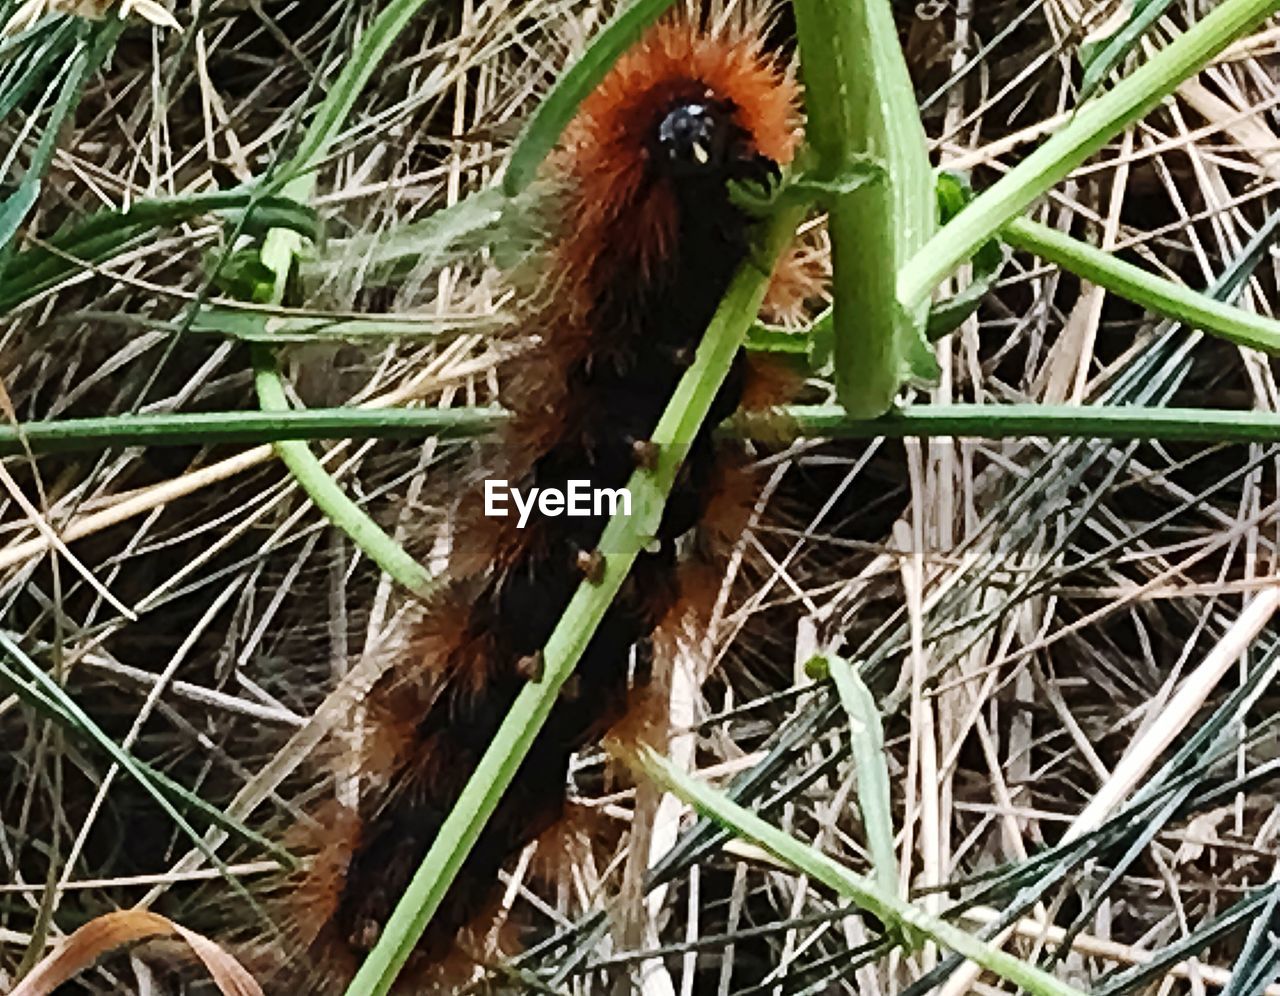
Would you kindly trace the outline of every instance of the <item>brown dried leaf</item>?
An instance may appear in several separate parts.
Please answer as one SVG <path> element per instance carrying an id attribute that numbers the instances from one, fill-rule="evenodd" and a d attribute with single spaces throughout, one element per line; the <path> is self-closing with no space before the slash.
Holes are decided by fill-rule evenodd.
<path id="1" fill-rule="evenodd" d="M 203 963 L 224 996 L 264 996 L 260 986 L 235 958 L 214 942 L 198 933 L 187 929 L 158 914 L 143 910 L 123 910 L 102 915 L 85 924 L 62 941 L 23 981 L 9 996 L 47 996 L 63 983 L 92 965 L 104 954 L 122 946 L 157 937 L 179 936 L 186 941 Z"/>

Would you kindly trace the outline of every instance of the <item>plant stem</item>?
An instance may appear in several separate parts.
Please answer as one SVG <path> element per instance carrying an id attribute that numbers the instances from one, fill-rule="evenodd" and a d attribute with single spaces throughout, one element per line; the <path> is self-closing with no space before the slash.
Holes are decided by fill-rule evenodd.
<path id="1" fill-rule="evenodd" d="M 292 160 L 282 168 L 277 179 L 284 178 L 281 196 L 306 205 L 315 187 L 315 169 L 337 137 L 357 99 L 395 39 L 427 0 L 394 0 L 373 21 L 326 96 Z M 304 442 L 282 441 L 275 444 L 277 454 L 321 511 L 394 580 L 422 596 L 431 590 L 432 576 L 344 493 Z M 281 302 L 303 238 L 292 229 L 276 228 L 267 232 L 261 252 L 262 261 L 275 275 L 273 302 Z M 269 412 L 287 412 L 289 405 L 273 352 L 265 346 L 255 345 L 251 352 L 260 407 Z"/>
<path id="2" fill-rule="evenodd" d="M 299 484 L 323 514 L 392 578 L 409 590 L 421 596 L 429 594 L 433 586 L 432 574 L 414 559 L 346 494 L 303 441 L 282 441 L 274 444 L 277 454 Z M 268 347 L 254 345 L 251 350 L 255 371 L 255 382 L 261 406 L 266 412 L 279 413 L 289 410 L 283 386 Z"/>
<path id="3" fill-rule="evenodd" d="M 1175 87 L 1203 67 L 1233 41 L 1280 8 L 1280 0 L 1223 0 L 1198 22 L 1114 88 L 1080 107 L 1069 123 L 980 196 L 913 255 L 898 273 L 896 297 L 909 310 L 928 300 L 936 286 L 1015 217 L 1104 145 L 1110 138 L 1157 106 Z"/>
<path id="4" fill-rule="evenodd" d="M 1271 352 L 1280 352 L 1280 321 L 1226 303 L 1190 288 L 1153 274 L 1112 254 L 1026 218 L 1017 218 L 1006 226 L 1002 236 L 1009 244 L 1034 254 L 1154 312 L 1238 344 Z"/>
<path id="5" fill-rule="evenodd" d="M 953 405 L 918 405 L 895 410 L 876 420 L 852 419 L 838 406 L 791 406 L 774 413 L 740 417 L 736 427 L 745 435 L 771 439 L 783 435 L 860 439 L 930 437 L 941 436 L 997 439 L 1026 437 L 1039 438 L 1087 438 L 1117 440 L 1152 440 L 1215 443 L 1255 443 L 1280 442 L 1280 413 L 1187 408 L 1163 408 L 1124 406 L 1079 406 L 1026 404 L 996 405 L 957 404 Z"/>
<path id="6" fill-rule="evenodd" d="M 995 439 L 1016 438 L 1081 438 L 1234 444 L 1280 442 L 1280 412 L 1115 405 L 1053 406 L 1034 404 L 911 405 L 876 419 L 853 419 L 839 406 L 789 406 L 766 413 L 743 414 L 725 429 L 746 437 L 774 440 L 804 437 L 851 438 L 926 438 L 942 436 Z M 477 438 L 497 429 L 507 417 L 505 411 L 487 408 L 433 409 L 373 409 L 331 408 L 281 412 L 226 412 L 123 416 L 0 425 L 0 457 L 21 454 L 23 437 L 35 453 L 90 451 L 127 446 L 166 446 L 269 443 L 282 440 L 398 438 Z"/>
<path id="7" fill-rule="evenodd" d="M 906 309 L 899 307 L 894 292 L 897 269 L 932 236 L 937 224 L 937 203 L 925 136 L 888 0 L 796 0 L 794 7 L 805 89 L 806 137 L 815 159 L 814 172 L 820 180 L 835 181 L 869 156 L 884 167 L 883 176 L 849 191 L 826 197 L 833 271 L 834 373 L 838 398 L 852 415 L 869 418 L 887 411 L 904 380 L 936 376 L 936 363 L 923 337 L 928 302 Z"/>
<path id="8" fill-rule="evenodd" d="M 504 422 L 506 413 L 498 409 L 474 408 L 447 409 L 390 409 L 331 408 L 272 412 L 213 412 L 118 416 L 23 423 L 14 426 L 0 423 L 0 456 L 22 454 L 21 441 L 24 437 L 34 453 L 82 451 L 128 446 L 167 446 L 269 443 L 283 440 L 393 438 L 421 438 L 432 436 L 444 439 L 472 438 L 490 433 Z"/>
<path id="9" fill-rule="evenodd" d="M 737 836 L 753 841 L 777 858 L 823 884 L 877 916 L 885 923 L 895 925 L 908 937 L 920 933 L 1038 996 L 1084 996 L 1081 992 L 1037 968 L 908 903 L 799 840 L 772 825 L 713 788 L 683 772 L 647 745 L 634 752 L 621 752 L 626 759 L 660 785 Z"/>

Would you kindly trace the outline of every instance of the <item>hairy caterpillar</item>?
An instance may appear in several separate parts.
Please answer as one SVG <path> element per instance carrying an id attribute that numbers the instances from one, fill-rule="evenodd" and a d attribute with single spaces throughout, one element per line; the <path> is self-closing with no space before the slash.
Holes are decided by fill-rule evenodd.
<path id="1" fill-rule="evenodd" d="M 793 79 L 763 47 L 760 22 L 708 32 L 689 19 L 664 21 L 623 57 L 581 108 L 547 170 L 556 185 L 557 229 L 545 251 L 545 279 L 521 326 L 536 346 L 502 370 L 503 401 L 513 413 L 500 463 L 487 474 L 530 488 L 567 490 L 571 481 L 586 480 L 595 488 L 618 489 L 649 455 L 647 442 L 733 274 L 750 256 L 752 219 L 730 198 L 729 181 L 767 184 L 792 160 L 798 136 L 798 92 Z M 525 527 L 484 517 L 479 495 L 465 501 L 448 585 L 427 607 L 408 658 L 371 698 L 364 770 L 367 786 L 358 810 L 329 819 L 334 835 L 300 890 L 299 931 L 306 953 L 298 960 L 319 991 L 339 987 L 372 944 L 523 683 L 537 676 L 538 654 L 578 584 L 593 568 L 607 515 L 551 516 L 534 513 Z M 654 630 L 681 598 L 676 541 L 704 520 L 720 468 L 710 430 L 741 403 L 749 373 L 740 355 L 685 460 L 655 541 L 639 558 L 580 661 L 577 670 L 418 947 L 409 971 L 436 963 L 491 900 L 500 867 L 561 815 L 570 757 L 626 714 L 632 673 L 644 674 Z M 816 290 L 799 267 L 784 268 L 775 278 L 774 311 L 785 310 Z"/>

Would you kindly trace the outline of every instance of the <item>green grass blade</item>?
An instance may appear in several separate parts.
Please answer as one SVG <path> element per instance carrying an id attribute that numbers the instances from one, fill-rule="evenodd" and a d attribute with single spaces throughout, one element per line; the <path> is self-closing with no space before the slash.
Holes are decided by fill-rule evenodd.
<path id="1" fill-rule="evenodd" d="M 87 264 L 101 263 L 122 251 L 125 247 L 160 228 L 184 222 L 206 214 L 220 215 L 234 221 L 253 206 L 264 213 L 258 220 L 313 233 L 316 227 L 315 212 L 279 198 L 263 198 L 255 202 L 253 192 L 240 190 L 197 194 L 140 201 L 128 209 L 99 211 L 64 226 L 47 240 L 49 246 L 34 246 L 16 253 L 6 274 L 0 276 L 0 315 L 7 314 L 77 273 Z"/>
<path id="2" fill-rule="evenodd" d="M 936 287 L 988 240 L 1125 127 L 1149 112 L 1182 81 L 1193 75 L 1234 40 L 1255 27 L 1280 8 L 1279 0 L 1223 0 L 1198 22 L 1114 88 L 1082 106 L 1069 123 L 980 196 L 950 224 L 945 226 L 905 263 L 897 276 L 897 300 L 912 311 L 928 301 Z"/>
<path id="3" fill-rule="evenodd" d="M 376 343 L 390 339 L 409 341 L 421 340 L 448 341 L 462 335 L 494 333 L 506 325 L 500 316 L 371 315 L 366 317 L 338 317 L 332 318 L 233 309 L 228 307 L 213 307 L 198 313 L 190 323 L 189 332 L 222 334 L 246 342 L 302 344 L 327 341 Z"/>
<path id="4" fill-rule="evenodd" d="M 856 669 L 846 660 L 836 655 L 816 657 L 808 669 L 824 670 L 833 682 L 849 721 L 851 750 L 857 775 L 858 800 L 878 886 L 887 895 L 899 895 L 899 872 L 895 854 L 889 777 L 884 746 L 882 719 L 874 698 Z"/>
<path id="5" fill-rule="evenodd" d="M 518 195 L 531 183 L 546 156 L 554 147 L 582 101 L 600 82 L 618 59 L 671 4 L 674 0 L 636 0 L 625 7 L 598 33 L 582 56 L 566 71 L 539 105 L 526 125 L 511 154 L 502 183 L 502 190 L 509 198 Z"/>
<path id="6" fill-rule="evenodd" d="M 1274 925 L 1280 924 L 1280 888 L 1273 888 L 1264 909 L 1251 925 L 1244 945 L 1232 968 L 1230 979 L 1219 996 L 1252 996 L 1263 991 L 1280 973 L 1280 946 L 1275 943 Z"/>
<path id="7" fill-rule="evenodd" d="M 330 87 L 294 156 L 277 174 L 275 181 L 285 180 L 282 194 L 301 204 L 308 201 L 315 182 L 314 169 L 325 157 L 344 126 L 359 97 L 395 41 L 417 13 L 432 0 L 393 0 L 378 15 L 362 35 L 337 79 Z"/>
<path id="8" fill-rule="evenodd" d="M 780 432 L 795 436 L 861 439 L 947 436 L 992 439 L 1036 437 L 1126 440 L 1151 440 L 1215 443 L 1256 443 L 1280 441 L 1280 415 L 1274 412 L 1130 405 L 1050 405 L 1028 404 L 992 405 L 910 405 L 873 420 L 853 419 L 838 406 L 790 406 L 775 413 L 741 416 L 733 423 L 738 432 L 749 437 L 777 438 Z"/>
<path id="9" fill-rule="evenodd" d="M 37 201 L 43 176 L 51 161 L 63 126 L 78 104 L 88 79 L 105 61 L 122 29 L 122 22 L 113 17 L 103 24 L 84 29 L 72 51 L 48 120 L 43 123 L 40 138 L 16 191 L 0 205 L 0 279 L 2 279 L 12 259 L 14 237 L 31 209 Z"/>
<path id="10" fill-rule="evenodd" d="M 106 734 L 80 707 L 70 695 L 26 655 L 7 633 L 0 631 L 0 650 L 17 666 L 17 670 L 3 668 L 5 679 L 23 690 L 23 697 L 30 701 L 42 701 L 84 736 L 104 750 L 118 766 L 140 784 L 241 897 L 254 906 L 253 899 L 217 855 L 205 844 L 203 838 L 177 809 L 166 793 L 147 774 L 140 763 Z"/>
<path id="11" fill-rule="evenodd" d="M 287 440 L 393 438 L 419 439 L 432 436 L 444 439 L 475 438 L 493 432 L 506 420 L 506 413 L 499 409 L 481 408 L 439 409 L 377 409 L 337 408 L 276 412 L 237 412 L 163 413 L 9 424 L 0 422 L 0 457 L 25 453 L 23 439 L 34 454 L 85 451 L 131 446 L 149 447 L 228 444 L 258 444 Z"/>
<path id="12" fill-rule="evenodd" d="M 1237 444 L 1280 442 L 1280 413 L 1258 410 L 1237 410 L 1131 405 L 956 404 L 907 406 L 876 419 L 853 419 L 839 405 L 787 406 L 772 412 L 740 416 L 724 430 L 743 437 L 773 440 L 809 437 L 857 439 L 954 437 L 996 439 L 1018 438 L 1140 440 Z M 348 439 L 464 439 L 482 437 L 496 430 L 508 416 L 498 408 L 418 409 L 375 409 L 335 408 L 266 412 L 219 412 L 129 415 L 0 425 L 0 457 L 23 454 L 23 437 L 35 454 L 100 450 L 131 446 L 172 446 L 270 443 L 285 440 Z"/>
<path id="13" fill-rule="evenodd" d="M 738 836 L 756 843 L 780 860 L 820 882 L 888 924 L 894 924 L 907 935 L 921 934 L 977 963 L 988 970 L 1038 996 L 1082 996 L 1079 990 L 926 912 L 899 899 L 894 892 L 888 892 L 825 855 L 770 824 L 716 790 L 686 774 L 649 747 L 644 747 L 627 758 L 658 784 Z"/>
<path id="14" fill-rule="evenodd" d="M 1080 61 L 1084 71 L 1080 87 L 1080 100 L 1081 104 L 1095 93 L 1107 76 L 1138 43 L 1142 37 L 1171 4 L 1173 0 L 1126 0 L 1127 16 L 1121 27 L 1106 36 L 1083 44 L 1080 51 Z"/>

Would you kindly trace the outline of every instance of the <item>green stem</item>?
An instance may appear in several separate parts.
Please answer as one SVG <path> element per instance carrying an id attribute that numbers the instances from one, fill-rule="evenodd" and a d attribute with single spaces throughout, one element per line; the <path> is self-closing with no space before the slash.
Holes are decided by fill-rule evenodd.
<path id="1" fill-rule="evenodd" d="M 655 533 L 666 498 L 681 463 L 761 306 L 771 266 L 745 265 L 735 278 L 701 342 L 691 368 L 684 374 L 651 439 L 659 447 L 656 467 L 637 471 L 627 484 L 633 498 L 632 515 L 614 515 L 603 533 L 598 547 L 604 555 L 603 575 L 594 583 L 584 582 L 575 593 L 544 649 L 545 667 L 541 680 L 524 687 L 449 814 L 422 863 L 387 922 L 378 941 L 347 990 L 347 996 L 379 996 L 388 992 L 529 750 L 558 697 L 559 691 L 581 656 L 639 553 Z M 770 220 L 761 259 L 770 265 L 794 232 L 802 212 L 792 209 Z"/>
<path id="2" fill-rule="evenodd" d="M 501 409 L 470 408 L 452 409 L 375 409 L 337 408 L 264 412 L 214 412 L 132 415 L 22 423 L 16 425 L 0 424 L 0 457 L 23 453 L 21 441 L 24 437 L 34 453 L 86 451 L 128 446 L 169 446 L 270 443 L 285 440 L 323 439 L 410 438 L 438 437 L 444 439 L 472 438 L 492 432 L 507 418 Z"/>
<path id="3" fill-rule="evenodd" d="M 744 434 L 768 439 L 786 435 L 852 439 L 934 437 L 941 436 L 996 439 L 1013 438 L 1086 438 L 1120 440 L 1152 440 L 1215 443 L 1280 443 L 1280 412 L 1105 406 L 1057 406 L 1032 404 L 990 405 L 958 404 L 909 406 L 873 420 L 852 419 L 839 406 L 791 406 L 776 413 L 741 417 L 736 427 Z"/>
<path id="4" fill-rule="evenodd" d="M 752 841 L 777 858 L 823 884 L 882 920 L 899 928 L 904 937 L 924 935 L 1037 996 L 1084 996 L 1081 992 L 1041 970 L 898 898 L 895 893 L 848 869 L 825 854 L 796 839 L 729 799 L 726 795 L 683 772 L 651 748 L 643 745 L 638 752 L 623 752 L 625 758 L 660 785 L 739 837 Z"/>
<path id="5" fill-rule="evenodd" d="M 411 591 L 425 597 L 432 589 L 432 577 L 429 571 L 407 554 L 401 546 L 348 497 L 304 442 L 282 441 L 274 444 L 276 453 L 321 512 L 393 579 Z M 289 410 L 281 379 L 274 365 L 274 359 L 266 347 L 255 345 L 251 349 L 255 370 L 255 382 L 261 406 L 265 411 L 278 413 Z"/>
<path id="6" fill-rule="evenodd" d="M 1004 242 L 1032 253 L 1152 311 L 1238 344 L 1271 352 L 1280 352 L 1280 321 L 1233 306 L 1185 286 L 1155 275 L 1137 266 L 1050 227 L 1024 218 L 1018 218 L 1008 224 L 1003 233 Z"/>
<path id="7" fill-rule="evenodd" d="M 1196 24 L 1109 91 L 1081 106 L 1068 124 L 982 194 L 911 257 L 898 273 L 896 297 L 909 310 L 928 300 L 939 283 L 971 256 L 978 248 L 1124 128 L 1156 107 L 1175 87 L 1201 69 L 1235 39 L 1250 30 L 1280 8 L 1280 0 L 1223 0 Z"/>
<path id="8" fill-rule="evenodd" d="M 853 415 L 870 418 L 889 409 L 904 379 L 934 377 L 937 365 L 921 335 L 928 314 L 925 302 L 904 310 L 895 299 L 895 280 L 899 267 L 930 237 L 937 225 L 937 203 L 925 136 L 888 0 L 795 0 L 794 8 L 805 89 L 806 137 L 814 159 L 814 173 L 820 180 L 837 181 L 869 157 L 885 169 L 877 180 L 826 197 L 833 272 L 834 376 L 839 400 Z"/>
<path id="9" fill-rule="evenodd" d="M 838 406 L 787 406 L 770 412 L 741 415 L 727 429 L 745 437 L 772 440 L 811 437 L 863 439 L 953 437 L 997 439 L 1014 438 L 1081 438 L 1234 444 L 1280 442 L 1280 412 L 1092 405 L 1079 406 L 1026 404 L 911 405 L 876 419 L 854 419 Z M 361 409 L 339 408 L 278 412 L 226 412 L 123 416 L 0 425 L 0 457 L 21 454 L 24 436 L 34 453 L 89 451 L 128 446 L 169 446 L 267 443 L 304 439 L 437 438 L 452 439 L 481 437 L 497 429 L 508 416 L 502 410 L 485 408 L 435 409 Z"/>

